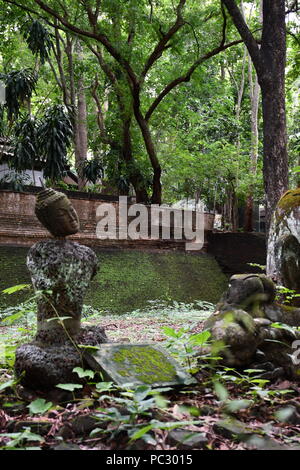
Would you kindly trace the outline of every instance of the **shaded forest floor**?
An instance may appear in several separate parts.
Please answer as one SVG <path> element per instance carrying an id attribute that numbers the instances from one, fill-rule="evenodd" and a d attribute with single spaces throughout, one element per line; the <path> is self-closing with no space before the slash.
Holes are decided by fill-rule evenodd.
<path id="1" fill-rule="evenodd" d="M 192 358 L 195 351 L 190 338 L 200 334 L 203 320 L 209 314 L 208 310 L 193 310 L 191 306 L 177 305 L 173 315 L 167 312 L 145 315 L 141 312 L 120 316 L 102 317 L 100 322 L 96 315 L 90 315 L 86 321 L 103 325 L 110 340 L 120 342 L 158 342 L 185 367 L 192 371 L 196 383 L 177 389 L 167 387 L 152 390 L 146 385 L 131 391 L 117 388 L 111 383 L 101 381 L 100 377 L 87 377 L 83 388 L 71 391 L 58 389 L 47 393 L 27 391 L 14 381 L 12 369 L 9 365 L 0 369 L 0 448 L 4 449 L 85 450 L 199 450 L 300 449 L 300 415 L 299 384 L 284 380 L 273 383 L 260 379 L 256 371 L 242 372 L 213 366 L 213 361 L 203 356 L 199 364 Z M 28 340 L 27 336 L 33 334 L 29 321 L 28 332 L 25 325 L 0 326 L 0 333 L 11 339 L 11 344 L 15 345 Z"/>

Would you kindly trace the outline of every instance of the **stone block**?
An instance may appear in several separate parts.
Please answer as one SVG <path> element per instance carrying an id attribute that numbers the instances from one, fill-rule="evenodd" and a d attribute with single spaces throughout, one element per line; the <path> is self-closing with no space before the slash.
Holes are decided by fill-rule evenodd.
<path id="1" fill-rule="evenodd" d="M 172 358 L 168 354 L 164 349 L 155 344 L 139 344 L 102 344 L 95 353 L 89 353 L 85 355 L 85 359 L 94 370 L 100 371 L 103 375 L 103 379 L 112 381 L 120 386 L 130 386 L 149 385 L 154 387 L 182 385 L 194 382 L 194 379 Z"/>

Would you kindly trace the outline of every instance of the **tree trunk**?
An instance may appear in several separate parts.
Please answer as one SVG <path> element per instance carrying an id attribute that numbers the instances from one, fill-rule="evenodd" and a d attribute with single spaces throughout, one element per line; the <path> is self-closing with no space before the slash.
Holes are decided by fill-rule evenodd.
<path id="1" fill-rule="evenodd" d="M 136 195 L 136 203 L 148 203 L 148 195 L 143 176 L 140 171 L 137 167 L 132 155 L 131 134 L 130 132 L 131 118 L 123 120 L 123 135 L 122 156 L 124 161 L 126 162 L 129 173 L 129 179 L 134 188 Z"/>
<path id="2" fill-rule="evenodd" d="M 285 72 L 286 50 L 285 5 L 285 0 L 263 0 L 263 23 L 261 45 L 260 50 L 257 42 L 250 31 L 235 0 L 222 0 L 226 6 L 238 30 L 248 49 L 257 73 L 262 94 L 263 124 L 264 143 L 263 148 L 263 172 L 266 197 L 266 227 L 268 232 L 273 211 L 279 199 L 288 186 L 288 168 L 287 149 L 285 103 Z"/>
<path id="3" fill-rule="evenodd" d="M 86 181 L 83 175 L 83 166 L 87 159 L 88 145 L 87 116 L 87 106 L 84 85 L 84 81 L 82 76 L 79 77 L 75 86 L 75 81 L 73 63 L 72 49 L 71 48 L 70 67 L 70 79 L 74 87 L 73 94 L 75 94 L 75 122 L 74 129 L 75 165 L 78 176 L 78 189 L 83 190 L 86 184 Z M 82 44 L 77 40 L 75 45 L 77 54 L 77 60 L 79 61 L 83 60 L 83 49 Z"/>
<path id="4" fill-rule="evenodd" d="M 109 64 L 105 62 L 100 48 L 95 49 L 91 48 L 92 52 L 96 55 L 101 68 L 115 89 L 122 129 L 122 144 L 111 139 L 107 134 L 105 126 L 104 118 L 101 107 L 100 101 L 97 94 L 97 89 L 98 83 L 96 78 L 95 86 L 93 87 L 92 94 L 97 107 L 98 121 L 98 125 L 102 141 L 118 151 L 121 159 L 125 162 L 128 171 L 129 181 L 133 185 L 136 195 L 137 202 L 145 204 L 149 202 L 147 189 L 144 178 L 136 163 L 132 152 L 131 133 L 131 115 L 129 115 L 126 105 L 124 101 L 124 97 L 120 91 L 114 71 L 111 69 Z"/>
<path id="5" fill-rule="evenodd" d="M 255 79 L 253 84 L 252 66 L 251 59 L 249 55 L 248 66 L 249 87 L 250 91 L 251 111 L 251 142 L 250 165 L 250 174 L 254 177 L 256 174 L 257 169 L 258 149 L 258 119 L 259 97 L 259 93 L 260 89 L 257 77 L 257 74 L 255 74 Z M 253 231 L 253 206 L 254 202 L 253 195 L 253 184 L 250 184 L 246 201 L 245 214 L 244 225 L 244 229 L 247 233 Z"/>
<path id="6" fill-rule="evenodd" d="M 86 184 L 86 181 L 83 175 L 83 166 L 87 158 L 88 145 L 87 126 L 87 112 L 86 99 L 83 81 L 81 77 L 77 84 L 77 106 L 75 120 L 75 137 L 74 141 L 75 145 L 75 163 L 76 169 L 78 176 L 78 189 L 83 190 Z"/>
<path id="7" fill-rule="evenodd" d="M 285 9 L 285 0 L 264 0 L 263 5 L 263 32 L 262 37 L 261 50 L 263 65 L 263 71 L 258 77 L 262 92 L 263 125 L 264 139 L 263 151 L 264 155 L 264 165 L 263 170 L 265 191 L 266 195 L 266 223 L 269 228 L 273 210 L 281 196 L 288 189 L 288 169 L 287 146 L 285 100 L 285 74 L 286 52 Z"/>
<path id="8" fill-rule="evenodd" d="M 287 190 L 288 184 L 288 168 L 286 146 L 286 134 L 284 104 L 284 92 L 281 85 L 273 85 L 269 91 L 267 85 L 262 93 L 264 128 L 264 166 L 263 170 L 265 191 L 266 195 L 266 221 L 267 227 L 269 227 L 272 213 L 275 208 L 278 201 L 282 195 Z"/>
<path id="9" fill-rule="evenodd" d="M 226 188 L 226 201 L 222 212 L 223 226 L 226 229 L 232 231 L 236 231 L 238 227 L 238 214 L 237 199 L 235 190 L 235 186 L 231 181 Z"/>
<path id="10" fill-rule="evenodd" d="M 141 130 L 147 152 L 153 169 L 152 195 L 151 200 L 151 204 L 161 204 L 162 200 L 161 173 L 161 167 L 158 160 L 156 150 L 150 133 L 149 126 L 147 122 L 143 116 L 140 110 L 140 106 L 139 91 L 135 90 L 133 94 L 134 105 L 134 111 L 137 122 Z"/>
<path id="11" fill-rule="evenodd" d="M 120 110 L 120 116 L 122 116 L 122 144 L 121 144 L 107 135 L 104 116 L 99 98 L 97 94 L 97 89 L 98 83 L 97 79 L 92 90 L 92 95 L 96 105 L 97 119 L 101 140 L 104 144 L 108 145 L 120 155 L 119 159 L 125 162 L 127 168 L 129 180 L 134 188 L 136 195 L 136 202 L 145 204 L 149 203 L 147 190 L 143 176 L 137 166 L 132 153 L 131 134 L 130 130 L 131 118 L 126 118 L 124 115 L 124 109 L 119 102 Z"/>

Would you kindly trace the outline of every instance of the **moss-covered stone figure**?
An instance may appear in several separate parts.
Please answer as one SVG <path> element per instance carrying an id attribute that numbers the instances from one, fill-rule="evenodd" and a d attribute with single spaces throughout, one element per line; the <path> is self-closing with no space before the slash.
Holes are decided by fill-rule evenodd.
<path id="1" fill-rule="evenodd" d="M 37 339 L 44 342 L 59 343 L 64 342 L 67 335 L 74 337 L 79 331 L 84 295 L 92 278 L 95 274 L 97 269 L 97 258 L 94 252 L 89 248 L 65 239 L 61 240 L 52 239 L 35 244 L 28 252 L 27 261 L 27 266 L 31 276 L 34 289 L 41 292 L 38 301 L 38 320 Z"/>
<path id="2" fill-rule="evenodd" d="M 268 242 L 267 267 L 267 275 L 236 275 L 231 278 L 229 288 L 217 306 L 216 312 L 209 318 L 205 326 L 212 332 L 212 338 L 218 341 L 225 348 L 222 353 L 223 359 L 226 364 L 233 366 L 248 366 L 259 358 L 268 363 L 269 370 L 272 365 L 274 369 L 281 369 L 282 375 L 299 378 L 300 370 L 293 362 L 293 342 L 300 338 L 300 331 L 289 329 L 275 328 L 270 325 L 276 322 L 295 327 L 300 327 L 300 310 L 298 297 L 292 306 L 281 305 L 275 302 L 275 286 L 272 280 L 300 294 L 300 188 L 293 190 L 287 191 L 281 198 L 273 215 Z"/>
<path id="3" fill-rule="evenodd" d="M 204 324 L 204 328 L 210 330 L 213 347 L 219 349 L 218 353 L 222 358 L 224 364 L 234 367 L 257 367 L 263 370 L 266 365 L 268 378 L 274 378 L 280 376 L 300 378 L 300 370 L 293 363 L 292 356 L 295 351 L 292 347 L 293 342 L 300 338 L 300 332 L 291 328 L 278 328 L 272 327 L 272 323 L 278 322 L 291 326 L 300 326 L 300 308 L 286 306 L 275 303 L 275 286 L 271 279 L 262 274 L 243 274 L 231 276 L 228 290 L 224 293 L 214 312 Z"/>
<path id="4" fill-rule="evenodd" d="M 64 237 L 79 232 L 79 221 L 77 213 L 66 195 L 50 188 L 47 188 L 38 193 L 36 200 L 35 213 L 40 222 L 41 222 L 54 237 Z"/>
<path id="5" fill-rule="evenodd" d="M 299 293 L 300 293 L 300 188 L 287 191 L 280 199 L 274 212 L 270 229 L 268 241 L 267 266 L 267 275 L 280 284 Z M 300 304 L 296 302 L 295 306 Z"/>
<path id="6" fill-rule="evenodd" d="M 77 215 L 64 194 L 51 190 L 44 190 L 37 196 L 37 212 L 42 222 L 46 220 L 45 225 L 57 238 L 40 242 L 36 244 L 28 251 L 27 264 L 35 291 L 38 293 L 37 332 L 35 339 L 32 343 L 20 346 L 16 352 L 15 368 L 17 375 L 25 374 L 21 382 L 30 388 L 49 389 L 60 383 L 73 382 L 79 379 L 72 372 L 74 367 L 83 365 L 83 359 L 78 344 L 84 344 L 97 345 L 107 341 L 104 330 L 98 327 L 81 328 L 80 324 L 84 296 L 90 282 L 97 270 L 97 258 L 94 252 L 89 248 L 68 240 L 63 237 L 78 230 L 79 226 Z"/>

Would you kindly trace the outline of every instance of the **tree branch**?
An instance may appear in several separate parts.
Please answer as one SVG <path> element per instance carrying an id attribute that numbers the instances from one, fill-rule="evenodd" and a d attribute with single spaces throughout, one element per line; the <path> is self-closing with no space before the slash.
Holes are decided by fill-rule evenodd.
<path id="1" fill-rule="evenodd" d="M 141 79 L 143 80 L 149 70 L 155 62 L 159 59 L 166 48 L 168 42 L 174 35 L 185 23 L 182 16 L 182 11 L 187 0 L 180 0 L 177 6 L 176 11 L 177 14 L 175 23 L 171 26 L 167 33 L 163 34 L 162 37 L 148 58 L 141 74 Z"/>
<path id="2" fill-rule="evenodd" d="M 261 67 L 261 57 L 259 48 L 257 42 L 254 37 L 247 25 L 245 20 L 239 8 L 234 0 L 222 0 L 226 7 L 235 25 L 247 47 L 252 60 L 255 67 L 258 73 L 260 73 Z"/>
<path id="3" fill-rule="evenodd" d="M 138 83 L 136 75 L 131 67 L 129 63 L 115 48 L 111 43 L 106 35 L 98 32 L 90 31 L 81 29 L 76 26 L 72 24 L 59 14 L 52 8 L 41 0 L 34 0 L 37 5 L 43 10 L 50 15 L 55 18 L 63 25 L 68 29 L 73 32 L 80 36 L 84 36 L 101 42 L 106 49 L 125 70 L 132 83 L 133 87 L 138 85 Z M 94 25 L 94 14 L 93 18 L 89 18 L 92 23 L 91 25 Z M 187 0 L 181 0 L 181 2 L 185 2 Z"/>
<path id="4" fill-rule="evenodd" d="M 111 83 L 113 87 L 116 94 L 121 116 L 122 121 L 123 120 L 125 115 L 126 115 L 126 107 L 124 103 L 122 92 L 119 90 L 118 81 L 113 71 L 110 67 L 105 61 L 103 57 L 99 47 L 98 46 L 96 50 L 92 46 L 88 45 L 89 49 L 94 53 L 98 60 L 100 66 L 103 71 Z"/>
<path id="5" fill-rule="evenodd" d="M 61 88 L 63 92 L 63 98 L 65 105 L 69 105 L 70 103 L 70 95 L 69 90 L 66 83 L 65 73 L 64 72 L 62 60 L 62 56 L 60 44 L 61 37 L 57 28 L 55 28 L 55 38 L 56 50 L 53 43 L 52 48 L 55 56 L 58 68 L 60 79 L 61 84 Z M 53 69 L 52 67 L 51 67 L 54 74 L 54 66 Z M 51 64 L 49 60 L 50 66 L 52 65 Z"/>
<path id="6" fill-rule="evenodd" d="M 227 20 L 226 12 L 225 11 L 223 2 L 221 0 L 221 10 L 223 18 L 222 34 L 222 38 L 221 45 L 223 46 L 225 44 L 226 40 L 226 36 Z"/>
<path id="7" fill-rule="evenodd" d="M 112 147 L 117 147 L 116 142 L 109 138 L 106 130 L 100 100 L 97 93 L 97 89 L 99 85 L 98 79 L 97 75 L 95 81 L 91 89 L 91 94 L 95 102 L 97 110 L 97 121 L 101 139 L 102 143 L 109 145 Z"/>
<path id="8" fill-rule="evenodd" d="M 47 60 L 49 64 L 55 79 L 55 80 L 62 91 L 65 91 L 63 90 L 63 86 L 61 82 L 61 81 L 58 76 L 54 66 L 49 56 Z"/>
<path id="9" fill-rule="evenodd" d="M 190 81 L 191 76 L 198 66 L 205 61 L 221 52 L 235 45 L 239 44 L 243 42 L 243 40 L 236 40 L 225 45 L 221 45 L 214 49 L 209 52 L 203 56 L 197 59 L 194 63 L 188 70 L 185 74 L 175 79 L 167 85 L 161 93 L 157 97 L 153 102 L 145 115 L 145 120 L 148 121 L 152 114 L 159 104 L 168 93 L 177 86 L 181 83 Z"/>
<path id="10" fill-rule="evenodd" d="M 295 34 L 291 32 L 291 31 L 287 29 L 286 32 L 289 35 L 300 45 L 300 35 L 299 37 Z"/>

